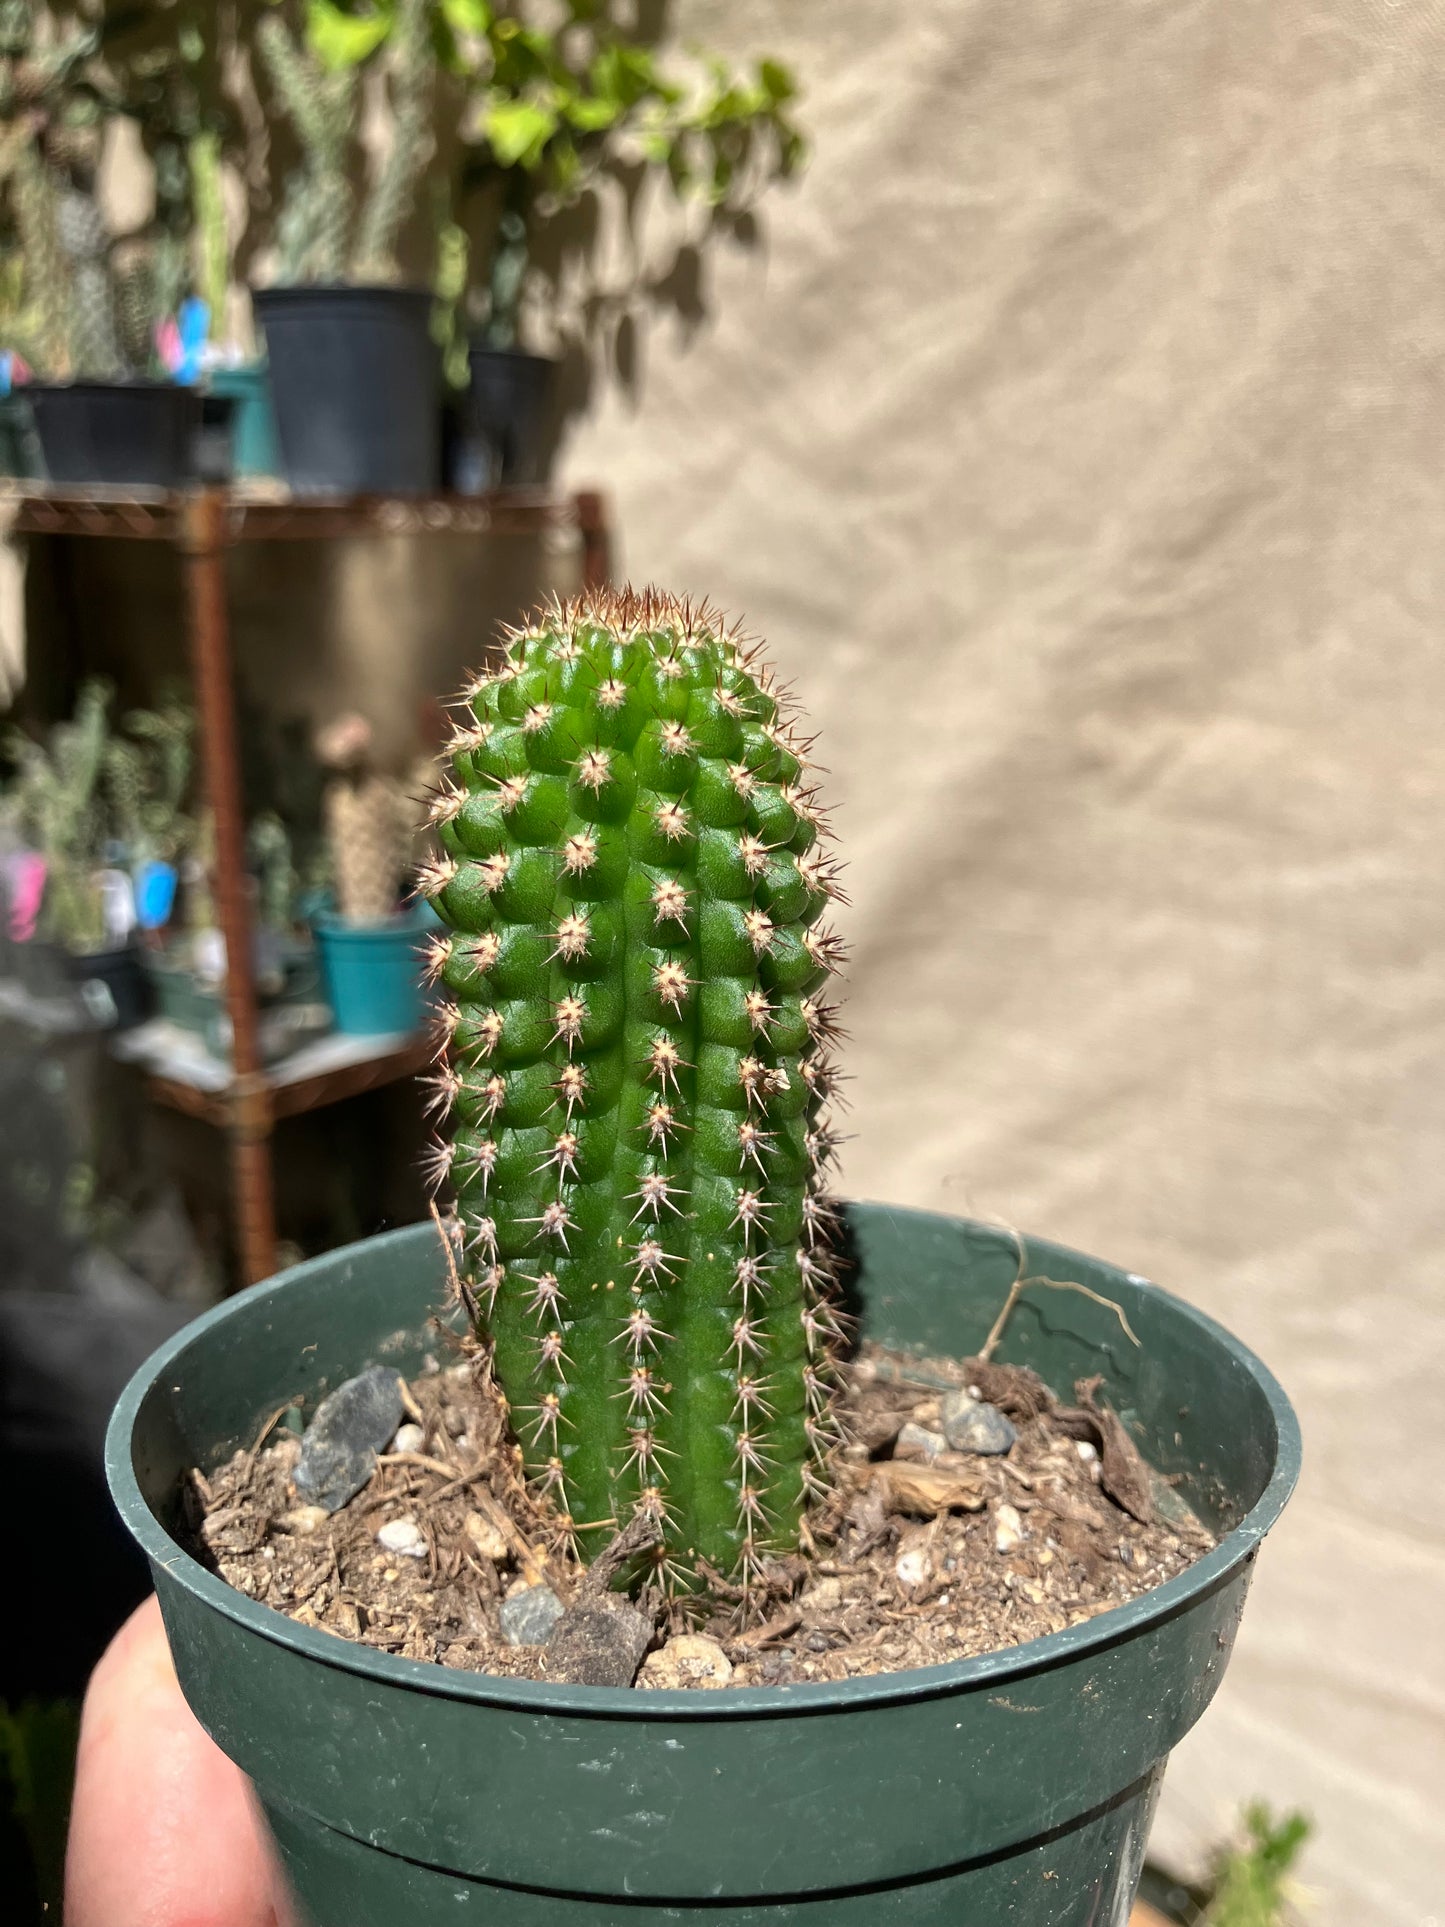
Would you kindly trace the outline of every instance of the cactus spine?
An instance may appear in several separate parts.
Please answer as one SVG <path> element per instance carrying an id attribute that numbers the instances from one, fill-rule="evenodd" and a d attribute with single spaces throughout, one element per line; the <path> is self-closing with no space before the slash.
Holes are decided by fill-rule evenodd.
<path id="1" fill-rule="evenodd" d="M 837 891 L 804 755 L 766 671 L 713 613 L 651 592 L 597 593 L 549 610 L 513 638 L 501 670 L 476 682 L 452 752 L 455 775 L 433 807 L 442 854 L 421 885 L 452 931 L 435 942 L 432 972 L 448 990 L 449 1059 L 436 1084 L 453 1136 L 437 1150 L 436 1177 L 455 1188 L 459 1237 L 471 1255 L 472 1300 L 533 1479 L 555 1496 L 583 1551 L 593 1551 L 641 1505 L 663 1534 L 657 1557 L 674 1585 L 696 1586 L 699 1560 L 749 1580 L 766 1554 L 795 1545 L 804 1499 L 819 1483 L 830 1430 L 831 1271 L 821 1174 L 832 1144 L 823 1118 L 833 1020 L 819 994 L 840 961 L 838 941 L 818 920 Z"/>

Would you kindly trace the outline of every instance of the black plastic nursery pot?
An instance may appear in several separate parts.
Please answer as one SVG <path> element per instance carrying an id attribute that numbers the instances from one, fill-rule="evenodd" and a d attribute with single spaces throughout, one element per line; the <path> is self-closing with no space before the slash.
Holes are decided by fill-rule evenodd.
<path id="1" fill-rule="evenodd" d="M 125 382 L 33 383 L 23 392 L 30 403 L 47 476 L 52 483 L 83 487 L 90 485 L 179 489 L 193 479 L 199 408 L 196 390 L 167 382 L 138 380 Z"/>
<path id="2" fill-rule="evenodd" d="M 470 384 L 464 400 L 464 420 L 474 444 L 480 444 L 488 456 L 492 483 L 507 486 L 543 485 L 548 480 L 547 437 L 556 364 L 552 360 L 520 350 L 472 346 L 468 353 Z"/>
<path id="3" fill-rule="evenodd" d="M 127 944 L 104 952 L 68 957 L 66 969 L 93 1021 L 101 1028 L 132 1029 L 151 1015 L 153 994 L 136 950 Z"/>
<path id="4" fill-rule="evenodd" d="M 286 480 L 300 495 L 427 494 L 437 489 L 440 477 L 440 358 L 430 331 L 432 297 L 421 288 L 315 285 L 257 291 L 253 298 L 266 343 L 277 430 Z"/>
<path id="5" fill-rule="evenodd" d="M 34 479 L 42 473 L 42 461 L 30 406 L 23 393 L 0 394 L 0 477 L 22 480 Z"/>
<path id="6" fill-rule="evenodd" d="M 184 1329 L 141 1369 L 118 1404 L 107 1441 L 108 1473 L 119 1510 L 149 1558 L 182 1688 L 202 1724 L 254 1781 L 300 1900 L 315 1927 L 421 1927 L 463 1921 L 509 1927 L 640 1927 L 646 1921 L 699 1921 L 718 1927 L 1125 1927 L 1167 1754 L 1207 1706 L 1226 1668 L 1258 1547 L 1290 1494 L 1300 1462 L 1297 1423 L 1281 1388 L 1256 1359 L 1211 1320 L 1139 1277 L 1049 1244 L 1029 1244 L 1028 1267 L 1083 1283 L 1122 1306 L 1141 1342 L 1136 1351 L 1109 1310 L 1071 1292 L 1022 1299 L 1000 1355 L 1035 1367 L 1062 1392 L 1093 1372 L 1155 1462 L 1224 1537 L 1211 1553 L 1148 1595 L 1054 1636 L 946 1666 L 832 1683 L 703 1692 L 638 1692 L 500 1679 L 402 1659 L 300 1625 L 231 1589 L 186 1552 L 171 1531 L 182 1474 L 252 1444 L 262 1421 L 293 1397 L 309 1411 L 329 1387 L 376 1361 L 411 1372 L 437 1340 L 426 1321 L 446 1290 L 436 1232 L 418 1225 L 323 1256 L 227 1302 Z M 848 1208 L 864 1330 L 890 1345 L 963 1356 L 977 1350 L 1016 1272 L 1015 1245 L 995 1230 L 951 1217 L 865 1205 Z"/>
<path id="7" fill-rule="evenodd" d="M 198 480 L 209 485 L 225 485 L 231 481 L 234 471 L 234 425 L 238 402 L 231 396 L 204 391 L 200 396 L 193 451 L 193 467 Z"/>

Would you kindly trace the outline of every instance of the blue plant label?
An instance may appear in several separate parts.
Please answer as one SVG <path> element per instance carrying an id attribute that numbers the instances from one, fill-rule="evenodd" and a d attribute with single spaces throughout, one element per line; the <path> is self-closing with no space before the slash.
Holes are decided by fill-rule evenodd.
<path id="1" fill-rule="evenodd" d="M 135 897 L 137 921 L 143 930 L 153 930 L 164 926 L 170 919 L 174 906 L 177 888 L 177 872 L 173 865 L 159 861 L 149 861 L 139 866 L 135 876 Z"/>

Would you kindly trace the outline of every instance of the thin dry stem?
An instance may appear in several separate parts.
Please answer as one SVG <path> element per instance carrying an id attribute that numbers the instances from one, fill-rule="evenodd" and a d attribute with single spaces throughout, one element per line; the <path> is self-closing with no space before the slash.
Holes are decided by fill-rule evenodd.
<path id="1" fill-rule="evenodd" d="M 1118 1319 L 1125 1334 L 1136 1347 L 1141 1347 L 1141 1342 L 1133 1330 L 1122 1307 L 1117 1302 L 1075 1280 L 1057 1280 L 1041 1274 L 1024 1275 L 1026 1260 L 1026 1245 L 1022 1236 L 1012 1225 L 1005 1225 L 1016 1246 L 1018 1254 L 1018 1269 L 1002 1306 L 987 1337 L 977 1353 L 979 1359 L 988 1363 L 1001 1340 L 1009 1319 L 1024 1290 L 1036 1286 L 1075 1292 L 1112 1311 Z"/>

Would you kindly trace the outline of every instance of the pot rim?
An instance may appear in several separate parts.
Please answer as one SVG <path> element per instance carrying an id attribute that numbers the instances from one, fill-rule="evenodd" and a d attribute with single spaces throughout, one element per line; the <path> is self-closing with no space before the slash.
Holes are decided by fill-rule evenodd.
<path id="1" fill-rule="evenodd" d="M 309 1660 L 398 1688 L 497 1708 L 582 1718 L 703 1721 L 831 1713 L 957 1694 L 1046 1671 L 1126 1640 L 1151 1623 L 1167 1619 L 1224 1582 L 1252 1558 L 1293 1491 L 1302 1461 L 1298 1420 L 1282 1386 L 1258 1357 L 1207 1314 L 1136 1273 L 1126 1273 L 1130 1283 L 1158 1292 L 1245 1371 L 1265 1397 L 1276 1432 L 1272 1472 L 1255 1504 L 1210 1552 L 1156 1588 L 1067 1629 L 1007 1648 L 936 1666 L 846 1679 L 709 1692 L 559 1685 L 487 1675 L 404 1658 L 303 1625 L 235 1590 L 192 1557 L 156 1518 L 140 1489 L 132 1464 L 131 1443 L 140 1407 L 153 1385 L 198 1336 L 238 1316 L 257 1311 L 314 1266 L 336 1262 L 333 1250 L 230 1297 L 181 1329 L 143 1362 L 120 1396 L 107 1429 L 104 1461 L 111 1494 L 123 1521 L 152 1563 L 238 1627 Z M 369 1245 L 412 1238 L 422 1226 L 412 1224 L 363 1241 Z M 872 1207 L 896 1215 L 930 1217 L 946 1215 L 881 1204 Z M 1066 1247 L 1054 1247 L 1066 1256 L 1088 1259 Z"/>
<path id="2" fill-rule="evenodd" d="M 290 298 L 329 297 L 344 294 L 372 297 L 379 295 L 393 297 L 406 304 L 434 304 L 436 297 L 431 287 L 421 283 L 369 281 L 337 279 L 330 280 L 274 282 L 263 287 L 254 287 L 249 290 L 252 301 L 265 303 L 277 297 L 284 301 Z"/>

